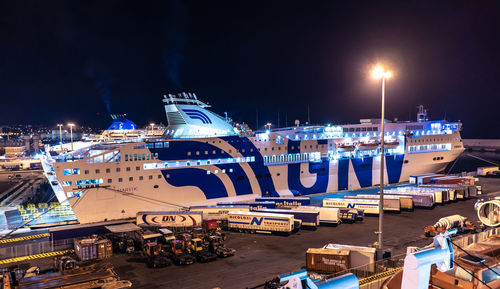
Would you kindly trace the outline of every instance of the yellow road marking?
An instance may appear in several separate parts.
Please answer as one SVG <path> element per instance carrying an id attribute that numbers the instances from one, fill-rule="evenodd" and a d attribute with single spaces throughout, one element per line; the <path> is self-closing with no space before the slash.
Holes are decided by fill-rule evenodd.
<path id="1" fill-rule="evenodd" d="M 34 255 L 19 257 L 1 260 L 0 259 L 0 264 L 5 264 L 19 262 L 36 259 L 50 257 L 58 256 L 73 252 L 73 250 L 66 250 L 62 251 L 58 251 L 47 253 L 38 254 Z"/>

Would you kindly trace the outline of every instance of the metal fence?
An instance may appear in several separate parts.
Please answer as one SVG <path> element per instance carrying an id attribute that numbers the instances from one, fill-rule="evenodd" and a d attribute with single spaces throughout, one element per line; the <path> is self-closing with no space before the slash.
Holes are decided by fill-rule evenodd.
<path id="1" fill-rule="evenodd" d="M 39 241 L 21 244 L 14 243 L 10 246 L 0 247 L 0 259 L 8 259 L 39 254 L 48 253 L 56 251 L 60 251 L 64 250 L 73 249 L 73 239 L 66 239 L 68 240 L 63 240 L 56 243 L 53 243 L 49 241 Z"/>

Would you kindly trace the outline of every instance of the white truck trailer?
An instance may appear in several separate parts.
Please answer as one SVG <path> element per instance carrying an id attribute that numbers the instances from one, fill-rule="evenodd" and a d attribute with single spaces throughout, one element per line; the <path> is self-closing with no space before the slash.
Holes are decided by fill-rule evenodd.
<path id="1" fill-rule="evenodd" d="M 233 211 L 228 213 L 228 226 L 229 230 L 252 233 L 262 233 L 269 234 L 274 233 L 289 234 L 295 230 L 295 221 L 293 215 L 256 212 Z"/>
<path id="2" fill-rule="evenodd" d="M 215 219 L 219 221 L 227 221 L 228 217 L 228 213 L 234 211 L 243 211 L 247 212 L 250 211 L 249 206 L 193 206 L 195 207 L 190 207 L 190 210 L 195 211 L 199 211 L 203 212 L 203 215 L 204 219 Z"/>
<path id="3" fill-rule="evenodd" d="M 389 197 L 385 198 L 384 199 L 384 205 L 383 207 L 384 211 L 400 212 L 401 210 L 401 204 L 399 198 Z M 379 195 L 372 195 L 370 196 L 344 196 L 344 199 L 357 200 L 355 199 L 368 200 L 378 200 L 380 199 Z"/>
<path id="4" fill-rule="evenodd" d="M 341 223 L 340 216 L 340 212 L 339 208 L 328 207 L 308 206 L 300 206 L 295 208 L 295 210 L 314 211 L 319 212 L 319 220 L 320 224 L 332 224 L 336 225 Z"/>
<path id="5" fill-rule="evenodd" d="M 352 209 L 363 209 L 365 214 L 379 214 L 379 200 L 361 199 L 351 199 L 329 198 L 324 198 L 323 201 L 323 207 L 345 208 Z"/>
<path id="6" fill-rule="evenodd" d="M 136 218 L 136 224 L 139 226 L 149 226 L 158 227 L 177 228 L 181 228 L 197 226 L 201 226 L 203 218 L 203 212 L 199 211 L 143 211 L 137 213 Z"/>

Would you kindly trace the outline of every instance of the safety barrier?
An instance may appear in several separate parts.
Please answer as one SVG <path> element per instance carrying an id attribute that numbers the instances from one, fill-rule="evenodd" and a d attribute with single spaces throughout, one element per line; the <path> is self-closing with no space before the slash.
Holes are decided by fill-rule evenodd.
<path id="1" fill-rule="evenodd" d="M 74 251 L 72 250 L 65 250 L 61 251 L 58 251 L 46 253 L 37 254 L 33 255 L 18 257 L 8 259 L 0 260 L 0 265 L 2 265 L 30 260 L 43 258 L 59 256 L 71 253 Z"/>
<path id="2" fill-rule="evenodd" d="M 45 234 L 41 234 L 28 236 L 14 238 L 6 239 L 2 239 L 0 240 L 0 244 L 12 243 L 17 242 L 29 240 L 44 238 L 46 238 L 50 236 L 50 234 L 46 233 Z"/>

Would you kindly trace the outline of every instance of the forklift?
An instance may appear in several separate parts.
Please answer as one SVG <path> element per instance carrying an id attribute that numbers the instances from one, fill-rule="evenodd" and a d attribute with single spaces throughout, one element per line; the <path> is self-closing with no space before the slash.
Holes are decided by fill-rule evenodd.
<path id="1" fill-rule="evenodd" d="M 172 258 L 175 263 L 179 265 L 186 265 L 193 264 L 195 261 L 195 257 L 190 254 L 186 253 L 185 241 L 181 240 L 172 240 L 170 245 L 172 254 Z"/>
<path id="2" fill-rule="evenodd" d="M 224 258 L 229 257 L 235 255 L 236 251 L 236 250 L 231 248 L 227 248 L 222 242 L 222 237 L 218 235 L 213 235 L 209 237 L 209 250 L 213 253 L 214 253 L 219 257 Z"/>
<path id="3" fill-rule="evenodd" d="M 203 241 L 199 238 L 193 238 L 191 244 L 191 251 L 192 253 L 196 258 L 198 262 L 206 262 L 215 261 L 217 256 L 212 252 L 207 249 L 206 248 L 203 243 Z"/>
<path id="4" fill-rule="evenodd" d="M 156 242 L 149 242 L 144 245 L 144 253 L 146 254 L 148 267 L 153 268 L 157 268 L 166 267 L 172 264 L 168 256 L 162 249 L 162 245 Z"/>

